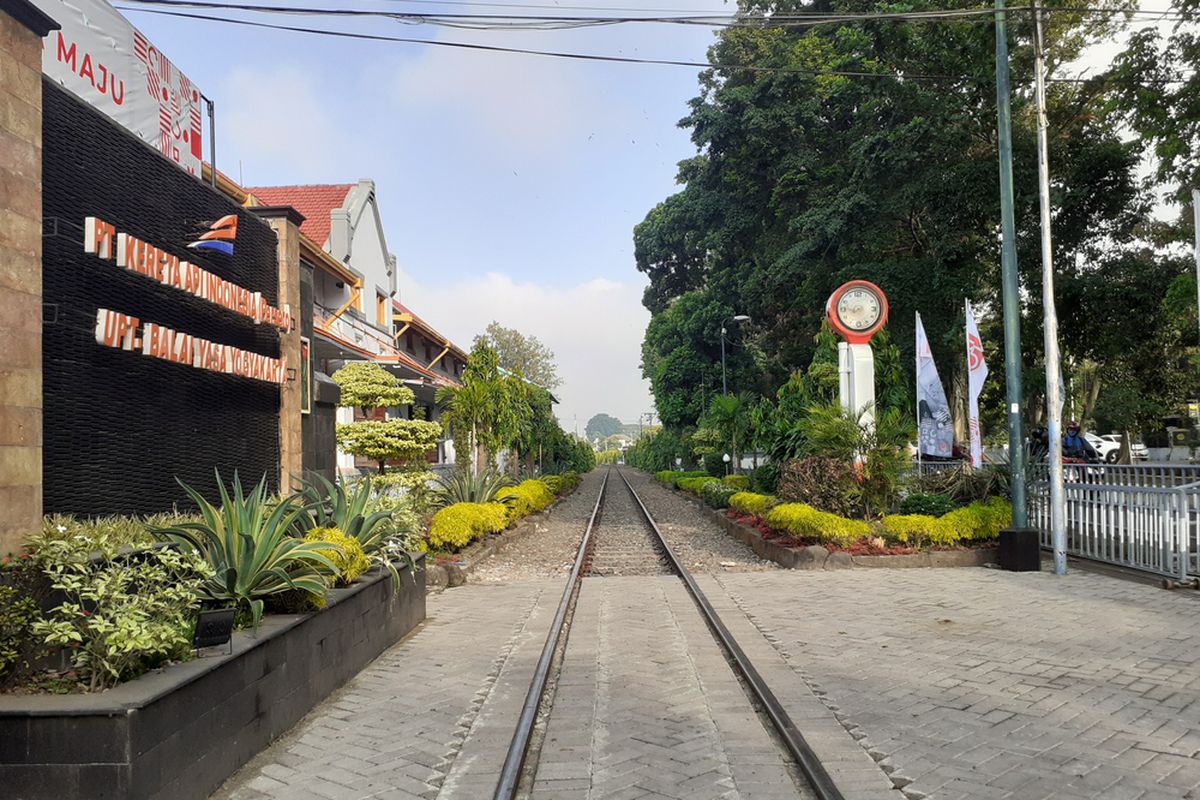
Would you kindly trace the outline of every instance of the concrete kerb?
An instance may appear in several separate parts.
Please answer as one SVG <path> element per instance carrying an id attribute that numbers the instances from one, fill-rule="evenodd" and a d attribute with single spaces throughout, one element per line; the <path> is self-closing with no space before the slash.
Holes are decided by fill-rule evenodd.
<path id="1" fill-rule="evenodd" d="M 426 569 L 428 591 L 437 591 L 462 585 L 479 564 L 536 530 L 538 526 L 549 518 L 558 504 L 578 490 L 578 486 L 556 496 L 552 504 L 543 510 L 527 516 L 516 522 L 512 527 L 469 546 L 459 556 L 460 565 L 428 564 Z"/>
<path id="2" fill-rule="evenodd" d="M 819 545 L 813 545 L 793 548 L 766 540 L 758 530 L 729 518 L 723 509 L 713 509 L 692 494 L 672 487 L 664 487 L 686 500 L 704 514 L 708 515 L 730 535 L 747 545 L 761 558 L 772 561 L 786 568 L 804 570 L 830 570 L 860 567 L 877 568 L 979 567 L 996 563 L 996 548 L 935 551 L 895 555 L 855 555 L 837 551 L 831 552 Z"/>

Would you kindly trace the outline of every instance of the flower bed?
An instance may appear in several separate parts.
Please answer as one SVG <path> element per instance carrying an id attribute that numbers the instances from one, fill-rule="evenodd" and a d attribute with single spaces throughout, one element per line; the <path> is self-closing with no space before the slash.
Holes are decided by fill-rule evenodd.
<path id="1" fill-rule="evenodd" d="M 398 591 L 388 571 L 376 569 L 348 588 L 330 590 L 324 608 L 311 614 L 266 616 L 257 630 L 235 633 L 232 653 L 199 658 L 150 672 L 100 694 L 52 695 L 0 695 L 0 782 L 6 796 L 52 800 L 75 797 L 157 797 L 185 800 L 206 798 L 233 772 L 302 718 L 313 707 L 425 618 L 424 569 L 401 565 Z"/>

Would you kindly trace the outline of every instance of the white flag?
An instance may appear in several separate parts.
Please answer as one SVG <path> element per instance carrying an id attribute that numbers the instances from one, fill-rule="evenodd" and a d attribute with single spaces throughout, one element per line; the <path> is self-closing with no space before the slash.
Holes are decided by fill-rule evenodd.
<path id="1" fill-rule="evenodd" d="M 949 406 L 919 314 L 916 318 L 916 362 L 917 382 L 918 446 L 921 454 L 942 457 L 951 457 L 953 449 L 953 431 Z"/>
<path id="2" fill-rule="evenodd" d="M 984 358 L 984 351 L 969 301 L 966 301 L 966 339 L 969 385 L 969 422 L 971 462 L 974 467 L 982 466 L 982 451 L 981 434 L 978 405 L 978 397 L 988 374 L 988 370 Z"/>

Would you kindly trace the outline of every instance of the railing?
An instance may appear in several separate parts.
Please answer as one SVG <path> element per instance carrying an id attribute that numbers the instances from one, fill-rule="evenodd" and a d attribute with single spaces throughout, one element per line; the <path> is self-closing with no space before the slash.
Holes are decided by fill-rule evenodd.
<path id="1" fill-rule="evenodd" d="M 1200 465 L 1188 464 L 1091 464 L 1085 465 L 1065 464 L 1064 468 L 1069 478 L 1072 474 L 1077 475 L 1076 481 L 1081 483 L 1145 487 L 1176 487 L 1200 482 Z M 1045 482 L 1048 478 L 1048 466 L 1044 463 L 1029 464 L 1027 474 L 1029 482 Z"/>
<path id="2" fill-rule="evenodd" d="M 1068 466 L 1065 496 L 1067 551 L 1074 555 L 1185 580 L 1190 575 L 1200 575 L 1200 547 L 1196 537 L 1200 518 L 1200 482 L 1179 483 L 1179 475 L 1114 469 L 1110 466 Z M 1029 481 L 1027 492 L 1030 524 L 1040 530 L 1043 547 L 1052 547 L 1048 483 L 1044 479 Z M 1150 480 L 1159 480 L 1164 485 L 1147 485 Z"/>
<path id="3" fill-rule="evenodd" d="M 315 303 L 314 326 L 318 331 L 325 330 L 344 341 L 377 355 L 395 354 L 395 345 L 383 331 L 366 322 L 354 312 L 347 310 L 336 318 L 332 318 L 337 309 L 330 309 Z"/>

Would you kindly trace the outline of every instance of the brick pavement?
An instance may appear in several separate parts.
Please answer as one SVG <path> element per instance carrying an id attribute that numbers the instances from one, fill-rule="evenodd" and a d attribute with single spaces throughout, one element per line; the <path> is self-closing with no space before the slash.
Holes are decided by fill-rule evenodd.
<path id="1" fill-rule="evenodd" d="M 923 569 L 721 575 L 708 580 L 713 598 L 725 586 L 725 604 L 739 604 L 792 668 L 910 797 L 1134 800 L 1200 797 L 1200 596 L 1079 572 L 1059 578 L 1047 573 L 1011 573 L 980 569 Z"/>

